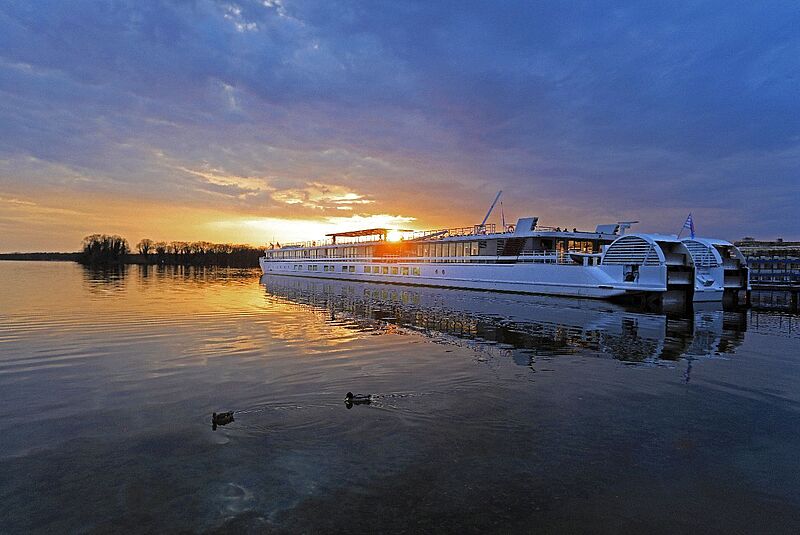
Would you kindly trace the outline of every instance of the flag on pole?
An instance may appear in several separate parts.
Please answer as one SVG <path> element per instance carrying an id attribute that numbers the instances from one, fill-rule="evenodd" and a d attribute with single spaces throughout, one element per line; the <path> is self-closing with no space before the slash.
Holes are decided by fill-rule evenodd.
<path id="1" fill-rule="evenodd" d="M 695 232 L 692 215 L 690 212 L 683 226 L 683 229 L 689 229 L 690 233 L 690 236 L 693 240 L 695 237 Z"/>

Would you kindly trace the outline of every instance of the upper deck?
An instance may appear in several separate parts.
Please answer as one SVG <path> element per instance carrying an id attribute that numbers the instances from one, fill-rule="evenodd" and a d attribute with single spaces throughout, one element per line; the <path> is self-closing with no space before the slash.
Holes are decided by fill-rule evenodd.
<path id="1" fill-rule="evenodd" d="M 325 239 L 288 244 L 266 251 L 266 257 L 274 260 L 306 258 L 313 259 L 369 258 L 386 260 L 411 259 L 424 262 L 483 261 L 503 262 L 516 261 L 553 261 L 559 263 L 571 263 L 569 253 L 599 254 L 604 246 L 618 238 L 620 229 L 628 228 L 621 224 L 599 225 L 594 232 L 537 226 L 538 219 L 534 217 L 520 219 L 516 225 L 507 225 L 499 231 L 494 224 L 416 231 L 379 228 L 329 234 Z"/>

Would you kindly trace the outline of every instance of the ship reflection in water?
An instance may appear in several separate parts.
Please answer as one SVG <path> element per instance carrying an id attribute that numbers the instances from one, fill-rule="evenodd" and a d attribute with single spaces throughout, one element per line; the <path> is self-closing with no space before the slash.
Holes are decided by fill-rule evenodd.
<path id="1" fill-rule="evenodd" d="M 742 310 L 725 311 L 719 304 L 705 305 L 683 315 L 672 315 L 645 313 L 604 302 L 563 298 L 419 287 L 396 287 L 380 284 L 323 280 L 264 275 L 260 280 L 268 293 L 292 303 L 325 311 L 330 320 L 349 319 L 355 329 L 377 329 L 387 326 L 396 326 L 424 333 L 436 341 L 479 348 L 489 346 L 508 353 L 516 363 L 536 369 L 537 362 L 557 355 L 592 354 L 630 363 L 663 364 L 684 359 L 723 357 L 733 353 L 743 340 L 747 325 L 747 313 Z"/>

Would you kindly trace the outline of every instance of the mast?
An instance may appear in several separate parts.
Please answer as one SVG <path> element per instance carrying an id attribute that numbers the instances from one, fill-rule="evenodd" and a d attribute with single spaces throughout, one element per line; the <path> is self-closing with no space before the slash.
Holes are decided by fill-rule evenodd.
<path id="1" fill-rule="evenodd" d="M 480 225 L 481 228 L 484 227 L 494 208 L 499 199 L 502 194 L 502 190 L 500 190 L 497 194 L 487 213 L 482 222 Z"/>

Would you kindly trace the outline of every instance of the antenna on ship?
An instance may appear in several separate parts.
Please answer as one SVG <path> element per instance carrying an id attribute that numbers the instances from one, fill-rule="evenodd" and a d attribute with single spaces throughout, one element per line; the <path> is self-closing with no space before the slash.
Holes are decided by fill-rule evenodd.
<path id="1" fill-rule="evenodd" d="M 639 221 L 621 221 L 617 223 L 620 234 L 621 235 L 625 235 L 627 229 L 631 228 L 632 225 L 635 224 L 639 223 Z"/>
<path id="2" fill-rule="evenodd" d="M 480 229 L 485 229 L 485 227 L 486 223 L 502 194 L 502 190 L 500 190 L 497 194 L 487 213 L 482 222 L 479 226 Z"/>

